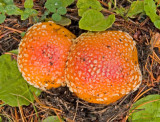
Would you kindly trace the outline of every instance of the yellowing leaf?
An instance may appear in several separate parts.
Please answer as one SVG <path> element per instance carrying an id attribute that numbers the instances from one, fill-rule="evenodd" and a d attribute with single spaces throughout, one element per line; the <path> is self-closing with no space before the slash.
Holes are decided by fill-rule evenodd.
<path id="1" fill-rule="evenodd" d="M 59 24 L 63 26 L 66 26 L 71 24 L 71 20 L 69 18 L 63 17 L 62 18 L 60 21 L 56 22 L 56 24 Z"/>

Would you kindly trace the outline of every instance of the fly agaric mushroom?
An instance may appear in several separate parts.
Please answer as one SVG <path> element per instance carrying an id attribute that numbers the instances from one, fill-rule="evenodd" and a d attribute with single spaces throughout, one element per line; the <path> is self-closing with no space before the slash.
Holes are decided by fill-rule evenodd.
<path id="1" fill-rule="evenodd" d="M 56 88 L 60 86 L 61 86 L 62 82 L 64 82 L 64 76 L 66 63 L 69 52 L 70 47 L 72 43 L 71 42 L 72 39 L 76 37 L 68 30 L 50 21 L 49 22 L 45 22 L 36 24 L 29 28 L 25 35 L 21 41 L 19 46 L 18 63 L 19 70 L 21 71 L 24 78 L 27 82 L 36 87 L 43 89 L 48 89 L 53 87 Z"/>
<path id="2" fill-rule="evenodd" d="M 137 54 L 136 45 L 131 36 L 125 32 L 117 31 L 104 31 L 106 32 L 92 33 L 91 32 L 83 34 L 76 39 L 71 49 L 68 59 L 66 71 L 66 76 L 67 84 L 72 92 L 73 92 L 80 98 L 84 100 L 92 103 L 105 104 L 113 103 L 127 94 L 132 91 L 137 89 L 141 83 L 142 77 L 139 67 L 138 62 Z"/>

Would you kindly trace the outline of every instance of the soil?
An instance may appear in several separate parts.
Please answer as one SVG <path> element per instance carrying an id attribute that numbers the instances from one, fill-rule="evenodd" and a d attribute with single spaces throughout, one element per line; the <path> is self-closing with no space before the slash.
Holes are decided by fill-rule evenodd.
<path id="1" fill-rule="evenodd" d="M 2 116 L 3 122 L 8 121 L 7 117 L 8 118 L 12 118 L 20 122 L 23 121 L 39 121 L 39 119 L 43 119 L 51 115 L 56 115 L 55 111 L 52 109 L 55 108 L 62 111 L 56 113 L 61 117 L 66 119 L 64 120 L 70 122 L 74 121 L 79 122 L 122 122 L 126 121 L 126 117 L 128 116 L 129 110 L 134 101 L 135 97 L 147 90 L 151 89 L 140 97 L 141 98 L 151 94 L 160 94 L 160 64 L 152 58 L 154 52 L 160 59 L 160 50 L 153 45 L 153 41 L 157 41 L 155 40 L 150 41 L 152 37 L 155 33 L 160 32 L 160 30 L 155 28 L 153 24 L 147 16 L 143 15 L 139 15 L 134 18 L 129 18 L 126 20 L 121 16 L 116 14 L 116 20 L 112 27 L 107 30 L 119 30 L 127 32 L 132 36 L 137 43 L 139 62 L 143 77 L 142 83 L 138 90 L 127 95 L 123 98 L 114 103 L 107 105 L 92 104 L 82 100 L 78 98 L 72 93 L 71 93 L 67 87 L 62 87 L 44 92 L 39 96 L 38 101 L 36 100 L 35 104 L 37 109 L 37 113 L 39 117 L 35 114 L 34 108 L 32 105 L 24 106 L 20 108 L 12 107 L 8 106 L 0 107 L 0 113 L 6 117 Z M 33 25 L 34 22 L 30 20 L 21 21 L 20 16 L 7 16 L 7 17 L 4 23 L 0 25 L 0 55 L 4 54 L 4 53 L 17 48 L 19 43 L 21 39 L 21 32 L 26 32 L 27 28 Z M 87 31 L 79 29 L 78 22 L 80 18 L 77 11 L 76 4 L 75 6 L 76 1 L 68 8 L 68 12 L 66 16 L 72 20 L 72 24 L 66 27 L 77 36 Z M 45 10 L 44 7 L 45 0 L 34 0 L 34 8 L 40 12 L 39 16 L 41 16 Z M 126 0 L 117 0 L 117 5 L 118 7 L 122 6 L 128 8 L 131 4 Z M 23 8 L 24 0 L 14 0 L 15 4 L 19 7 Z M 102 11 L 105 16 L 108 16 L 110 13 L 110 11 Z M 106 9 L 107 7 L 103 3 L 102 4 Z"/>

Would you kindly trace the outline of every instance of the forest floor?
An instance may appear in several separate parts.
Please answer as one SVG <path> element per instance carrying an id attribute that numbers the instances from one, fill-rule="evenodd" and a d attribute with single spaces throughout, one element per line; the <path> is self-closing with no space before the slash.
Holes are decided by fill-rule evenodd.
<path id="1" fill-rule="evenodd" d="M 23 106 L 19 108 L 15 107 L 11 107 L 7 105 L 0 107 L 0 113 L 8 116 L 13 118 L 17 121 L 33 121 L 35 122 L 47 117 L 48 116 L 57 114 L 61 117 L 65 118 L 66 121 L 89 122 L 93 121 L 96 122 L 119 122 L 121 121 L 126 122 L 130 108 L 134 102 L 141 98 L 151 94 L 160 94 L 160 64 L 155 58 L 157 55 L 160 59 L 160 50 L 153 45 L 157 41 L 152 38 L 156 33 L 160 32 L 160 30 L 155 28 L 153 24 L 147 16 L 142 19 L 138 16 L 132 19 L 125 20 L 124 18 L 114 13 L 116 17 L 116 20 L 112 26 L 112 27 L 107 30 L 120 30 L 129 33 L 137 43 L 139 62 L 143 77 L 142 83 L 137 91 L 131 93 L 127 95 L 123 98 L 114 103 L 107 105 L 103 105 L 93 104 L 89 103 L 77 98 L 74 94 L 71 93 L 67 87 L 61 87 L 56 89 L 52 89 L 47 92 L 42 92 L 35 102 L 38 106 L 36 114 L 32 105 L 27 106 Z M 26 31 L 26 30 L 35 23 L 29 20 L 22 21 L 19 16 L 7 16 L 7 17 L 4 23 L 0 25 L 0 55 L 17 48 L 21 40 L 21 33 Z M 78 23 L 79 19 L 78 12 L 74 2 L 68 9 L 68 12 L 66 16 L 72 20 L 72 23 L 65 27 L 68 29 L 78 37 L 82 33 L 87 31 L 79 29 Z M 44 9 L 44 5 L 45 1 L 43 0 L 36 0 L 33 7 L 41 13 L 43 13 Z M 130 4 L 124 0 L 117 0 L 119 6 L 129 7 Z M 23 2 L 19 0 L 14 0 L 15 4 L 20 7 Z M 112 12 L 109 11 L 103 11 L 103 14 L 107 16 Z M 7 121 L 7 118 L 2 117 L 3 121 Z M 59 110 L 55 114 L 55 109 Z"/>

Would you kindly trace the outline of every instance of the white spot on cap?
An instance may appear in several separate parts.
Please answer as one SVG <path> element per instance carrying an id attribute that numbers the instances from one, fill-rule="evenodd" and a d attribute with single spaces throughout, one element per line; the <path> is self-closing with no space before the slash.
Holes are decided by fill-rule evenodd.
<path id="1" fill-rule="evenodd" d="M 46 25 L 42 25 L 42 28 L 46 28 Z"/>

